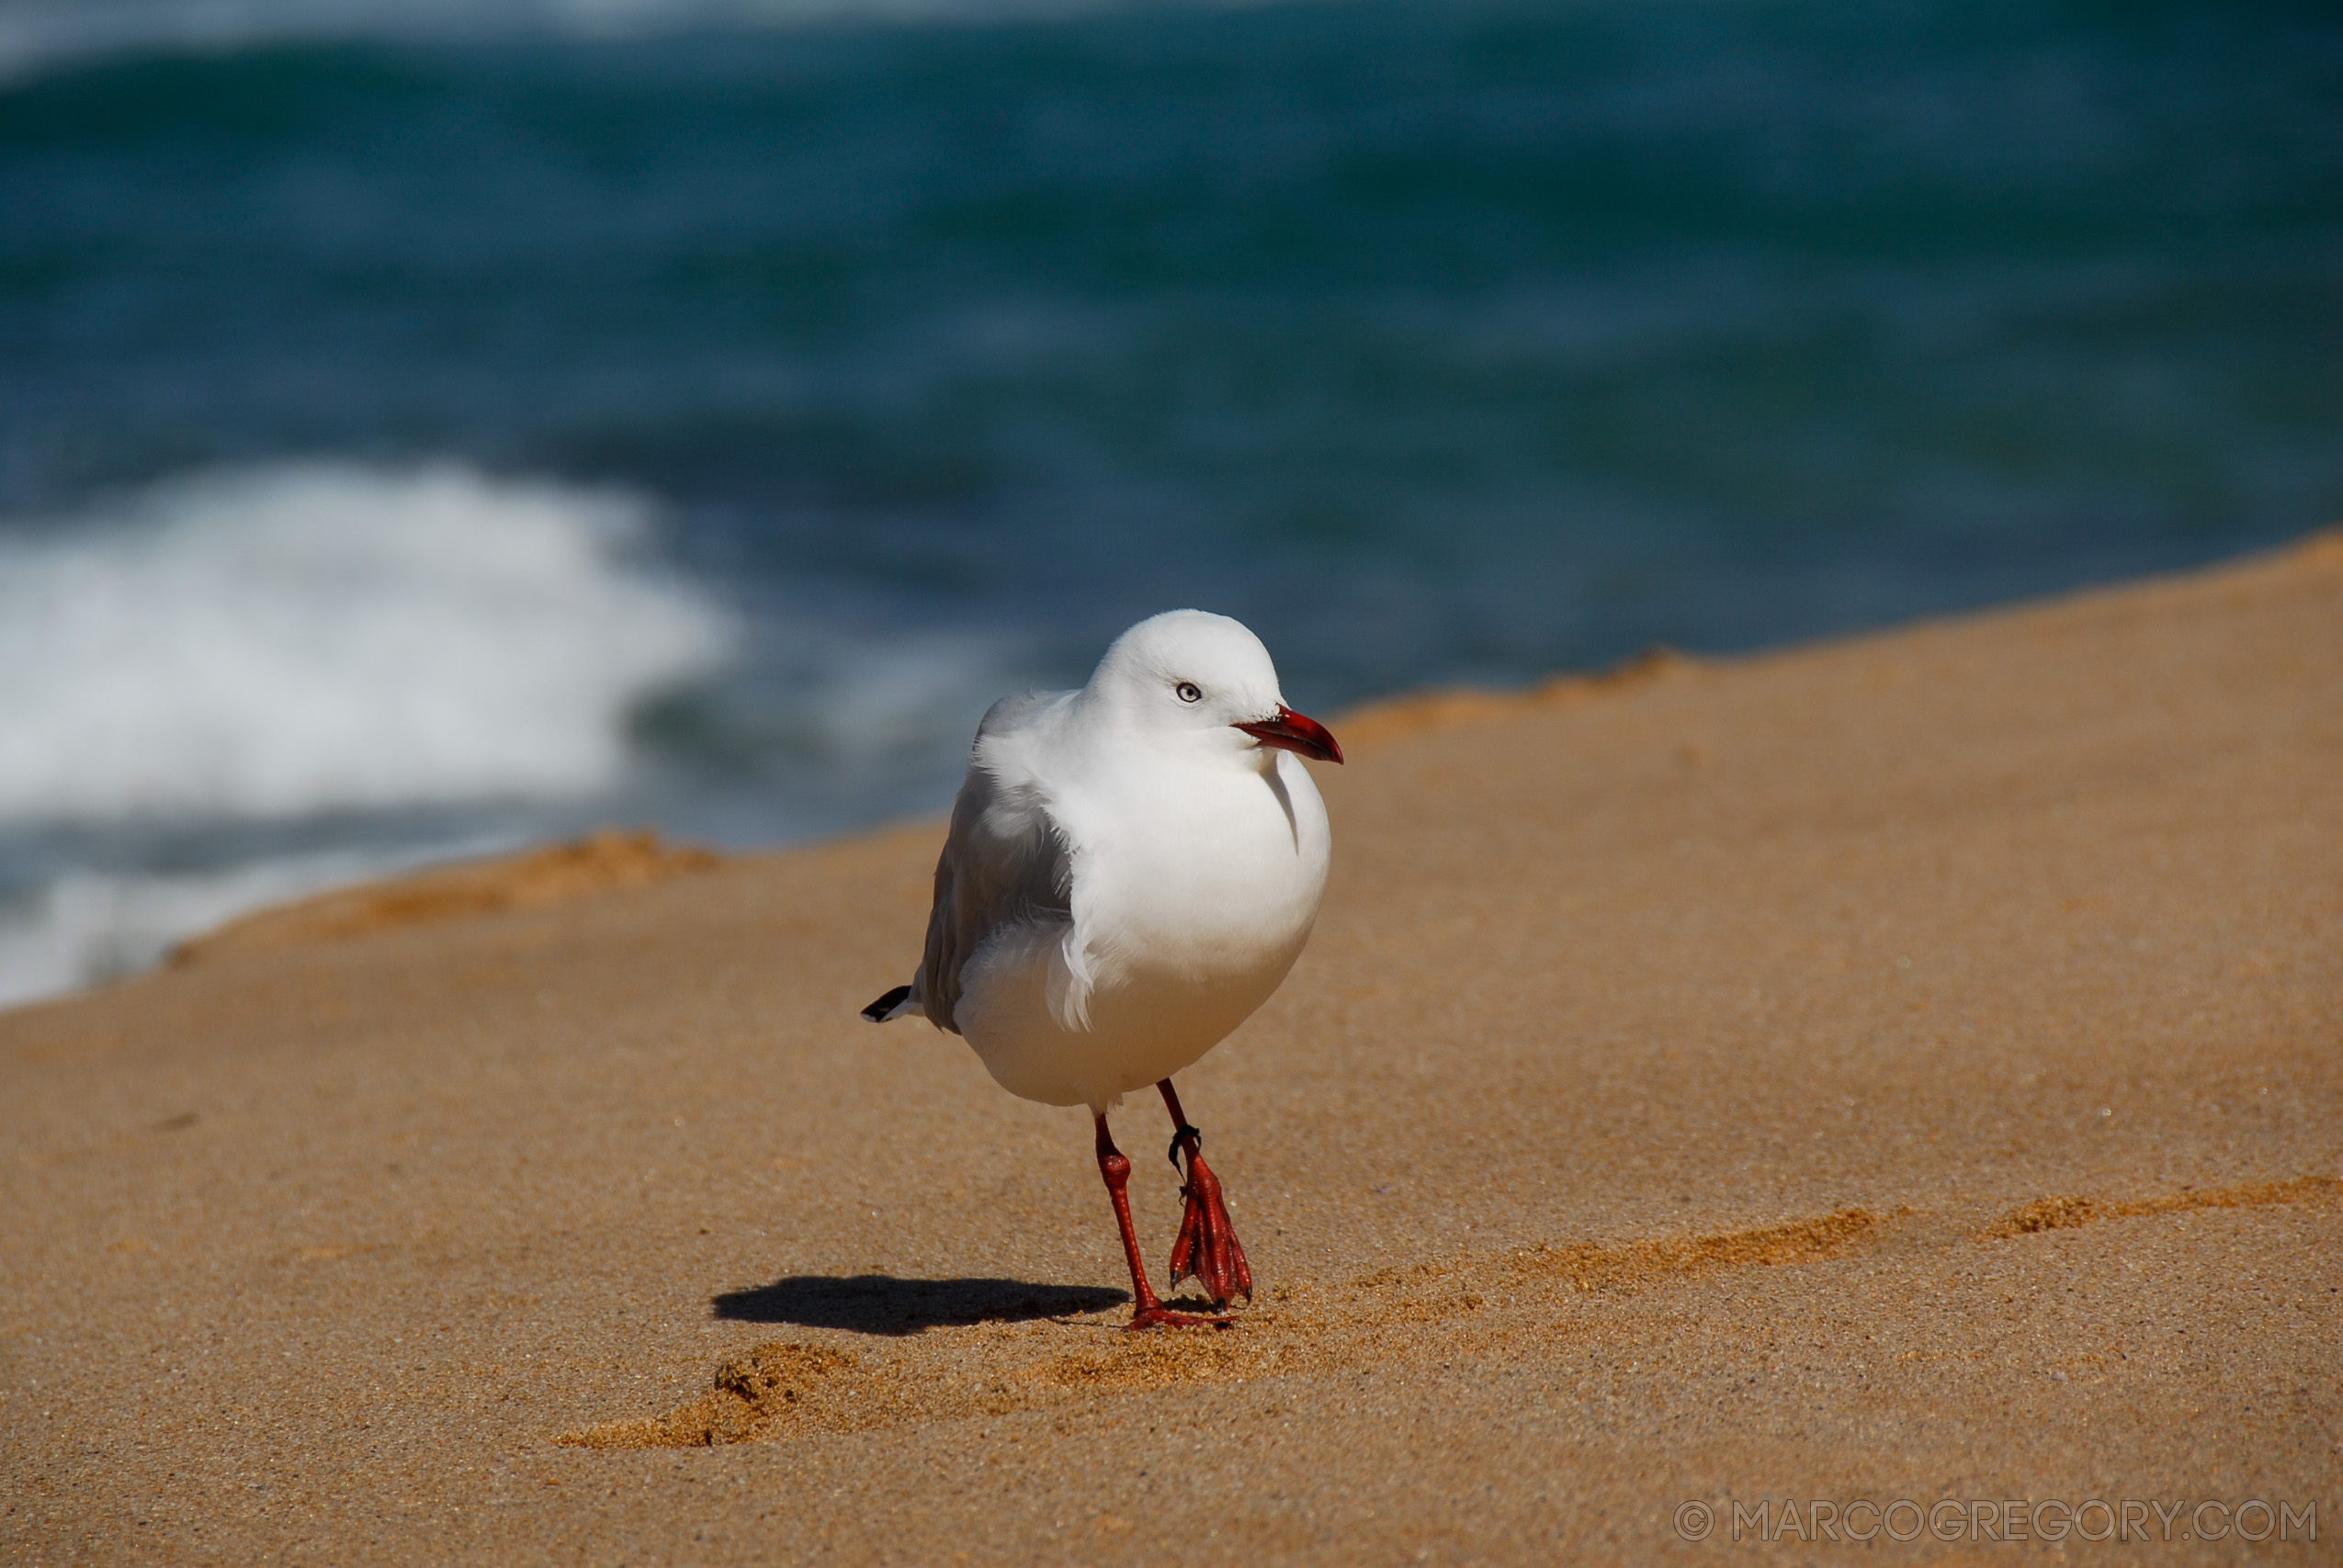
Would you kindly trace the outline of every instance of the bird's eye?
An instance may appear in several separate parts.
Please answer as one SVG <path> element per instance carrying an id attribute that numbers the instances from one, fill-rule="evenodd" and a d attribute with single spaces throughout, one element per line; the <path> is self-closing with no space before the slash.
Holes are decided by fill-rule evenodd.
<path id="1" fill-rule="evenodd" d="M 1199 687 L 1190 682 L 1183 681 L 1175 686 L 1175 694 L 1182 702 L 1191 704 L 1200 701 L 1203 694 Z"/>

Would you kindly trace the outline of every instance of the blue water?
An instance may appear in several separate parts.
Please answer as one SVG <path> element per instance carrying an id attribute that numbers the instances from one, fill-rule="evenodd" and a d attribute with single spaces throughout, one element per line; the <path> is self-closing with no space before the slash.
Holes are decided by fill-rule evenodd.
<path id="1" fill-rule="evenodd" d="M 2321 6 L 1774 4 L 1740 0 L 956 11 L 920 22 L 736 6 L 248 6 L 0 4 L 0 995 L 29 995 L 137 964 L 175 933 L 260 897 L 412 858 L 626 818 L 737 845 L 776 841 L 945 806 L 976 715 L 1002 690 L 1076 681 L 1122 625 L 1188 603 L 1239 615 L 1270 641 L 1294 703 L 1314 712 L 1431 682 L 1513 682 L 1666 644 L 1722 653 L 2209 560 L 2343 518 L 2343 16 Z"/>

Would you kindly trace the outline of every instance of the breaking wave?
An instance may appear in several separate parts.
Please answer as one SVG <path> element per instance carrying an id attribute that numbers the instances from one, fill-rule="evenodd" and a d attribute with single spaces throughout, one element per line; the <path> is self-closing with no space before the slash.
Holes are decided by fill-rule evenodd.
<path id="1" fill-rule="evenodd" d="M 641 555 L 648 509 L 626 494 L 496 479 L 452 464 L 402 471 L 314 463 L 219 472 L 163 483 L 97 514 L 0 532 L 0 823 L 289 817 L 510 798 L 576 797 L 616 785 L 628 763 L 628 716 L 639 703 L 720 667 L 736 640 L 729 615 L 697 590 L 657 572 Z"/>

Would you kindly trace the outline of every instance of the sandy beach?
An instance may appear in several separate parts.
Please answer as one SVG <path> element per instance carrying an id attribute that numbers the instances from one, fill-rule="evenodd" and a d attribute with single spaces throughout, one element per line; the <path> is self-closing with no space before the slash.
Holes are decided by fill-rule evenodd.
<path id="1" fill-rule="evenodd" d="M 1664 659 L 1511 697 L 1432 695 L 1338 719 L 1350 766 L 1319 771 L 1337 834 L 1333 883 L 1311 948 L 1272 1004 L 1182 1080 L 1262 1287 L 1232 1331 L 1122 1336 L 1126 1279 L 1082 1116 L 1010 1099 L 956 1038 L 855 1016 L 915 963 L 941 826 L 930 821 L 784 854 L 719 861 L 619 837 L 269 915 L 101 993 L 0 1014 L 0 1554 L 12 1562 L 1466 1562 L 2153 1553 L 2158 1561 L 2332 1558 L 2343 1520 L 2343 535 L 2212 571 L 1725 663 Z M 1117 1115 L 1141 1228 L 1160 1269 L 1178 1213 L 1160 1108 L 1133 1101 Z"/>

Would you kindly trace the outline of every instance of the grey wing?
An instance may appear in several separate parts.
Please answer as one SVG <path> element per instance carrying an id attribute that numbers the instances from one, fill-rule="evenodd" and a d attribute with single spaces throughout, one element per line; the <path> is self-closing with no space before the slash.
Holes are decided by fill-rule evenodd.
<path id="1" fill-rule="evenodd" d="M 990 936 L 1006 927 L 1052 919 L 1070 921 L 1071 858 L 1037 782 L 995 764 L 985 743 L 1058 694 L 1029 694 L 998 703 L 981 724 L 969 771 L 955 804 L 949 832 L 935 872 L 934 902 L 922 964 L 910 998 L 936 1026 L 957 1032 L 955 1011 L 961 996 L 961 971 Z"/>

